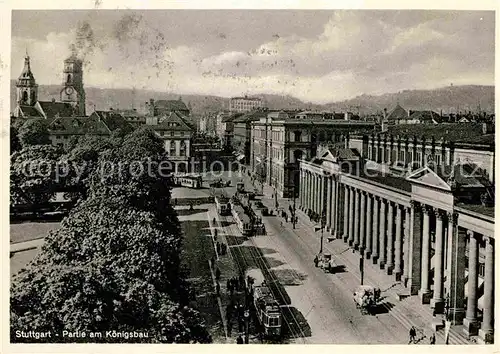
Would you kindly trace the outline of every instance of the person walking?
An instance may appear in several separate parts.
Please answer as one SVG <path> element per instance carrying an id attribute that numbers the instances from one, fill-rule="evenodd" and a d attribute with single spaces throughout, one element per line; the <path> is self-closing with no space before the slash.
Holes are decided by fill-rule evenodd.
<path id="1" fill-rule="evenodd" d="M 236 343 L 239 344 L 243 344 L 243 340 L 241 336 L 242 335 L 238 335 Z"/>
<path id="2" fill-rule="evenodd" d="M 430 338 L 430 343 L 431 345 L 435 345 L 436 342 L 435 333 L 433 332 Z"/>
<path id="3" fill-rule="evenodd" d="M 220 270 L 217 266 L 215 274 L 217 282 L 218 281 L 219 281 L 221 274 Z"/>
<path id="4" fill-rule="evenodd" d="M 414 326 L 412 326 L 409 331 L 409 341 L 408 345 L 409 344 L 415 341 L 416 334 L 416 330 Z"/>
<path id="5" fill-rule="evenodd" d="M 216 287 L 216 293 L 219 298 L 220 295 L 220 286 L 219 282 L 217 282 Z"/>

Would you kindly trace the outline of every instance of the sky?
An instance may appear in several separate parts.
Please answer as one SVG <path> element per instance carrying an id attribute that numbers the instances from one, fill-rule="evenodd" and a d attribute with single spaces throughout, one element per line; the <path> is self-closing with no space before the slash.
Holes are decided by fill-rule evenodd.
<path id="1" fill-rule="evenodd" d="M 12 37 L 11 78 L 16 79 L 22 70 L 26 49 L 31 59 L 31 67 L 38 84 L 62 84 L 63 61 L 74 47 L 84 62 L 84 85 L 88 87 L 145 89 L 186 94 L 214 95 L 224 97 L 265 94 L 290 95 L 307 102 L 320 103 L 336 102 L 363 94 L 375 95 L 409 89 L 428 89 L 465 84 L 494 85 L 495 14 L 491 11 L 342 10 L 120 10 L 14 10 L 12 14 Z"/>

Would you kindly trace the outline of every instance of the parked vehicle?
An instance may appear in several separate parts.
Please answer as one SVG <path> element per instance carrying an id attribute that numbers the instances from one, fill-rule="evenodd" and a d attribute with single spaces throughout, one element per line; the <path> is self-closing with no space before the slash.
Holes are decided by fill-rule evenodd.
<path id="1" fill-rule="evenodd" d="M 330 273 L 334 273 L 335 270 L 338 266 L 333 259 L 331 254 L 327 253 L 320 253 L 316 256 L 317 258 L 317 267 L 318 267 L 324 270 L 325 272 Z"/>
<path id="2" fill-rule="evenodd" d="M 360 285 L 356 290 L 353 295 L 353 299 L 356 305 L 356 308 L 360 309 L 362 314 L 373 314 L 378 304 L 380 297 L 380 290 L 379 288 L 367 285 Z"/>

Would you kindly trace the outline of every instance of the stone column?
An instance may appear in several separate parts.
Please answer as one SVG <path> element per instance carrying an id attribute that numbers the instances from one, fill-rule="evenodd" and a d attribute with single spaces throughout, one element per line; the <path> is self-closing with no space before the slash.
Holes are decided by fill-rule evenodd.
<path id="1" fill-rule="evenodd" d="M 354 220 L 355 200 L 355 196 L 356 192 L 354 188 L 350 187 L 350 200 L 349 205 L 350 203 L 349 212 L 349 221 L 348 240 L 349 246 L 353 246 L 352 245 L 354 241 Z"/>
<path id="2" fill-rule="evenodd" d="M 387 206 L 388 206 L 387 229 L 387 263 L 385 269 L 388 275 L 392 275 L 394 267 L 394 240 L 393 229 L 394 221 L 393 210 L 394 208 L 391 202 L 388 202 Z"/>
<path id="3" fill-rule="evenodd" d="M 332 177 L 330 176 L 325 178 L 326 184 L 326 231 L 330 230 L 331 226 L 332 202 Z"/>
<path id="4" fill-rule="evenodd" d="M 342 235 L 344 242 L 347 242 L 348 237 L 349 225 L 349 208 L 350 194 L 350 190 L 348 186 L 344 184 L 344 209 L 343 230 L 343 235 Z"/>
<path id="5" fill-rule="evenodd" d="M 434 309 L 436 313 L 443 313 L 444 305 L 443 291 L 444 261 L 444 247 L 443 224 L 443 215 L 440 210 L 436 209 L 435 211 L 436 219 L 436 239 L 435 243 L 434 266 L 434 286 L 433 297 L 431 301 L 431 308 L 435 308 Z"/>
<path id="6" fill-rule="evenodd" d="M 379 256 L 378 250 L 379 228 L 379 223 L 380 205 L 381 201 L 379 197 L 374 197 L 373 204 L 373 214 L 372 237 L 372 258 L 373 264 L 377 264 Z"/>
<path id="7" fill-rule="evenodd" d="M 308 205 L 308 209 L 313 210 L 313 205 L 315 193 L 314 195 L 314 177 L 311 171 L 308 174 L 309 178 L 309 182 L 308 197 L 309 200 Z"/>
<path id="8" fill-rule="evenodd" d="M 309 199 L 309 194 L 310 194 L 309 190 L 309 186 L 308 171 L 305 171 L 304 175 L 305 185 L 303 198 L 304 202 L 304 211 L 307 212 Z"/>
<path id="9" fill-rule="evenodd" d="M 418 202 L 412 201 L 411 203 L 410 233 L 408 263 L 408 278 L 406 284 L 409 287 L 411 295 L 417 295 L 421 284 L 421 252 L 422 230 L 422 207 Z"/>
<path id="10" fill-rule="evenodd" d="M 355 191 L 354 213 L 354 247 L 356 250 L 359 249 L 360 239 L 360 232 L 359 234 L 360 226 L 360 197 L 361 193 L 360 189 Z"/>
<path id="11" fill-rule="evenodd" d="M 361 192 L 360 195 L 361 200 L 360 209 L 360 214 L 359 233 L 359 237 L 360 243 L 359 250 L 360 248 L 360 253 L 363 257 L 364 251 L 366 247 L 365 234 L 366 224 L 365 219 L 366 221 L 366 199 L 367 195 L 366 192 Z"/>
<path id="12" fill-rule="evenodd" d="M 379 230 L 379 264 L 381 270 L 385 267 L 386 259 L 386 203 L 382 198 L 380 201 L 380 207 Z"/>
<path id="13" fill-rule="evenodd" d="M 409 272 L 408 273 L 410 260 L 409 256 L 410 252 L 410 240 L 411 218 L 411 208 L 405 207 L 405 218 L 404 222 L 403 241 L 403 260 L 402 269 L 403 273 L 402 278 L 404 284 L 407 284 Z"/>
<path id="14" fill-rule="evenodd" d="M 302 209 L 303 205 L 303 171 L 301 168 L 299 171 L 299 208 Z"/>
<path id="15" fill-rule="evenodd" d="M 468 261 L 468 280 L 467 284 L 468 288 L 467 305 L 466 316 L 463 323 L 464 327 L 463 329 L 465 334 L 469 337 L 478 334 L 478 326 L 477 311 L 478 299 L 477 295 L 478 285 L 478 264 L 479 244 L 476 236 L 473 231 L 468 231 L 469 244 Z"/>
<path id="16" fill-rule="evenodd" d="M 325 205 L 325 178 L 321 173 L 319 176 L 319 213 L 320 217 L 324 217 L 323 216 Z"/>
<path id="17" fill-rule="evenodd" d="M 419 295 L 423 304 L 430 303 L 430 288 L 429 284 L 430 262 L 430 215 L 429 215 L 432 211 L 431 207 L 425 206 L 423 209 L 423 223 L 422 246 L 422 259 L 421 263 L 422 267 L 421 273 L 421 287 L 419 291 Z"/>
<path id="18" fill-rule="evenodd" d="M 453 325 L 462 324 L 465 316 L 464 305 L 465 266 L 465 255 L 466 239 L 465 230 L 457 226 L 457 214 L 453 213 L 448 213 L 448 234 L 447 267 L 446 271 L 447 283 L 447 300 L 449 305 L 448 316 Z"/>
<path id="19" fill-rule="evenodd" d="M 398 205 L 396 205 L 396 220 L 395 227 L 396 225 L 395 234 L 395 258 L 394 271 L 396 280 L 399 281 L 401 280 L 402 272 L 402 226 L 401 207 Z"/>
<path id="20" fill-rule="evenodd" d="M 488 344 L 493 343 L 494 337 L 494 243 L 494 239 L 489 237 L 485 237 L 485 241 L 486 245 L 485 250 L 485 265 L 484 288 L 483 315 L 483 320 L 479 332 L 479 336 L 481 341 Z"/>
<path id="21" fill-rule="evenodd" d="M 337 229 L 337 215 L 338 199 L 337 195 L 338 193 L 336 176 L 333 176 L 331 181 L 332 193 L 332 202 L 330 220 L 331 227 L 330 231 L 331 235 L 336 235 Z"/>
<path id="22" fill-rule="evenodd" d="M 365 255 L 366 259 L 370 259 L 372 252 L 372 215 L 373 211 L 372 204 L 372 197 L 368 192 L 366 195 L 366 223 L 365 232 L 366 248 Z"/>

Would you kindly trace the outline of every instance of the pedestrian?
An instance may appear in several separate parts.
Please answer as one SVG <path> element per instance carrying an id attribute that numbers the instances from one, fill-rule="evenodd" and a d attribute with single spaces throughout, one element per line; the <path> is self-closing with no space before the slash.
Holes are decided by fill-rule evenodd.
<path id="1" fill-rule="evenodd" d="M 214 226 L 216 223 L 216 219 L 214 216 L 213 221 Z"/>
<path id="2" fill-rule="evenodd" d="M 415 341 L 416 334 L 416 330 L 414 326 L 412 326 L 409 331 L 409 341 L 408 345 L 409 344 Z"/>
<path id="3" fill-rule="evenodd" d="M 221 254 L 221 249 L 220 244 L 217 240 L 216 244 L 217 254 Z"/>
<path id="4" fill-rule="evenodd" d="M 212 269 L 215 265 L 215 256 L 212 256 L 211 261 Z"/>
<path id="5" fill-rule="evenodd" d="M 239 344 L 243 344 L 243 340 L 241 336 L 242 335 L 238 335 L 236 343 Z"/>
<path id="6" fill-rule="evenodd" d="M 430 338 L 430 343 L 431 345 L 435 345 L 436 340 L 435 335 L 435 333 L 433 332 Z"/>
<path id="7" fill-rule="evenodd" d="M 318 264 L 319 260 L 317 254 L 314 259 L 315 268 L 316 267 L 318 267 Z"/>
<path id="8" fill-rule="evenodd" d="M 216 229 L 214 229 L 214 235 L 217 239 L 218 234 L 218 230 Z"/>
<path id="9" fill-rule="evenodd" d="M 217 266 L 216 271 L 216 275 L 215 273 L 216 277 L 216 280 L 219 281 L 221 273 L 219 268 Z"/>
<path id="10" fill-rule="evenodd" d="M 220 286 L 219 282 L 217 282 L 216 287 L 216 292 L 217 296 L 220 296 Z"/>
<path id="11" fill-rule="evenodd" d="M 283 222 L 281 220 L 280 225 L 280 227 L 283 228 Z"/>

